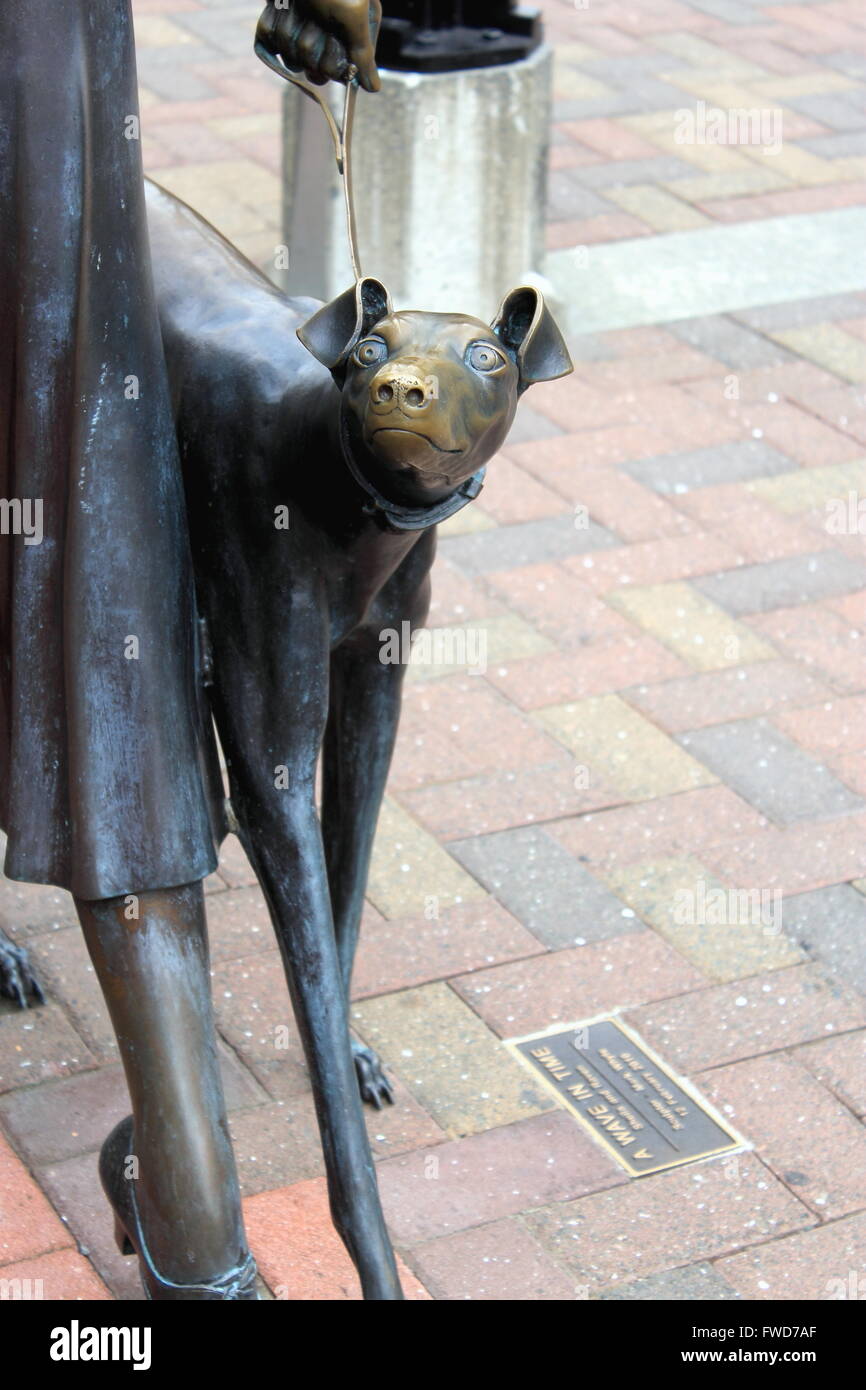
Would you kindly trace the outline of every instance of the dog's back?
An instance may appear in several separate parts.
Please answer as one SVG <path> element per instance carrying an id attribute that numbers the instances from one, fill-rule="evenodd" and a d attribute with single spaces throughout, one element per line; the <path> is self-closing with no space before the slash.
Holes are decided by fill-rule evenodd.
<path id="1" fill-rule="evenodd" d="M 296 336 L 296 328 L 320 307 L 320 301 L 309 298 L 287 298 L 250 262 L 189 206 L 150 180 L 145 181 L 154 284 L 176 411 L 182 408 L 182 397 L 195 377 L 196 400 L 217 411 L 229 396 L 233 402 L 231 416 L 236 419 L 241 394 L 247 393 L 250 405 L 280 401 L 289 386 L 302 395 L 330 382 L 329 374 L 309 355 Z"/>
<path id="2" fill-rule="evenodd" d="M 237 510 L 248 513 L 251 496 L 269 501 L 276 487 L 279 502 L 297 500 L 299 472 L 322 459 L 323 439 L 339 412 L 339 395 L 328 371 L 301 344 L 295 330 L 321 306 L 317 299 L 286 297 L 207 222 L 175 196 L 148 180 L 146 190 L 153 273 L 195 551 L 203 530 L 242 525 Z"/>

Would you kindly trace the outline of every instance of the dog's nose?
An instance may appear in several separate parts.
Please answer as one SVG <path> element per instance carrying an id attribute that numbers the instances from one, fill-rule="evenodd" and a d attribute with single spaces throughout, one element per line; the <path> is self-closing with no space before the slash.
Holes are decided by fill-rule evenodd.
<path id="1" fill-rule="evenodd" d="M 370 393 L 373 404 L 382 408 L 398 407 L 411 412 L 415 412 L 425 409 L 431 396 L 424 378 L 421 374 L 408 369 L 391 366 L 384 372 L 376 376 L 370 386 Z"/>

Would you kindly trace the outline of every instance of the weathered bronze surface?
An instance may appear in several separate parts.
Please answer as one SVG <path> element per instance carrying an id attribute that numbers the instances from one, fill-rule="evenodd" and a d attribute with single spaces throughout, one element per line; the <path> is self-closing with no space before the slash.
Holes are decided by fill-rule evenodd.
<path id="1" fill-rule="evenodd" d="M 213 831 L 197 759 L 193 578 L 169 394 L 151 279 L 139 138 L 133 138 L 138 111 L 131 18 L 126 0 L 52 6 L 50 24 L 40 0 L 0 5 L 0 478 L 0 496 L 42 502 L 43 536 L 39 545 L 18 534 L 3 537 L 0 564 L 0 822 L 8 835 L 5 872 L 11 878 L 59 885 L 88 900 L 148 890 L 204 878 L 216 865 Z"/>
<path id="2" fill-rule="evenodd" d="M 712 1114 L 692 1088 L 685 1088 L 659 1058 L 651 1054 L 635 1033 L 618 1020 L 607 1018 L 510 1041 L 507 1045 L 605 1147 L 632 1176 L 648 1174 L 740 1147 L 742 1141 Z"/>
<path id="3" fill-rule="evenodd" d="M 374 831 L 395 735 L 404 667 L 380 660 L 381 630 L 424 622 L 437 522 L 478 493 L 486 462 L 504 440 L 521 390 L 571 369 L 559 332 L 535 289 L 512 291 L 492 326 L 458 315 L 395 313 L 380 282 L 366 278 L 330 304 L 285 299 L 214 230 L 166 193 L 143 189 L 129 0 L 56 5 L 46 25 L 39 0 L 0 6 L 0 319 L 11 331 L 0 339 L 0 491 L 45 502 L 43 543 L 19 535 L 5 539 L 0 570 L 0 822 L 8 833 L 7 874 L 70 888 L 118 1039 L 135 1114 L 105 1141 L 100 1168 L 123 1248 L 137 1251 L 148 1297 L 179 1300 L 255 1298 L 216 1053 L 202 887 L 227 823 L 210 716 L 214 716 L 227 758 L 234 819 L 268 901 L 306 1054 L 323 1141 L 333 1219 L 357 1267 L 365 1299 L 402 1297 L 382 1213 L 360 1102 L 389 1100 L 391 1089 L 373 1052 L 350 1044 L 347 997 Z M 379 6 L 362 0 L 304 0 L 287 11 L 268 6 L 258 32 L 276 54 L 317 82 L 357 69 L 363 86 L 378 86 L 371 41 Z M 23 1003 L 32 984 L 21 959 L 0 953 L 0 979 Z M 324 796 L 320 822 L 313 790 L 321 750 Z"/>
<path id="4" fill-rule="evenodd" d="M 350 66 L 356 69 L 360 85 L 369 91 L 378 91 L 380 85 L 375 56 L 376 37 L 382 11 L 380 0 L 296 0 L 292 3 L 271 0 L 261 14 L 256 31 L 256 42 L 281 59 L 290 70 L 304 73 L 309 81 L 321 85 L 330 80 L 345 81 Z"/>
<path id="5" fill-rule="evenodd" d="M 477 493 L 484 465 L 503 443 L 523 389 L 571 370 L 568 353 L 538 291 L 524 287 L 507 296 L 492 326 L 458 314 L 394 313 L 384 286 L 369 276 L 326 306 L 283 297 L 197 214 L 153 184 L 147 194 L 157 296 L 180 445 L 198 600 L 213 651 L 211 702 L 226 759 L 238 831 L 270 906 L 310 1072 L 326 1160 L 334 1219 L 358 1265 L 367 1298 L 400 1297 L 393 1260 L 380 1209 L 348 1037 L 348 994 L 375 829 L 395 738 L 405 666 L 382 660 L 382 632 L 423 625 L 428 607 L 436 522 Z M 377 1105 L 391 1098 L 387 1079 L 373 1051 L 355 1046 L 354 1063 L 363 1098 Z M 321 750 L 323 791 L 320 823 L 313 790 Z"/>

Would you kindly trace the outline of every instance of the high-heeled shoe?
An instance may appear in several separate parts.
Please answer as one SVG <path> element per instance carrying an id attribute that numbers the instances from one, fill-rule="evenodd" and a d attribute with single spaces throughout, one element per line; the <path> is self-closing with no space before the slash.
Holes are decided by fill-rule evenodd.
<path id="1" fill-rule="evenodd" d="M 124 1177 L 123 1165 L 133 1153 L 133 1116 L 128 1116 L 115 1127 L 102 1145 L 99 1162 L 100 1180 L 114 1213 L 114 1232 L 118 1248 L 123 1255 L 138 1255 L 142 1283 L 148 1300 L 200 1301 L 221 1300 L 255 1301 L 258 1297 L 255 1286 L 257 1270 L 253 1256 L 248 1252 L 239 1264 L 209 1282 L 203 1283 L 178 1284 L 159 1273 L 152 1259 L 142 1232 L 136 1197 L 136 1180 Z"/>

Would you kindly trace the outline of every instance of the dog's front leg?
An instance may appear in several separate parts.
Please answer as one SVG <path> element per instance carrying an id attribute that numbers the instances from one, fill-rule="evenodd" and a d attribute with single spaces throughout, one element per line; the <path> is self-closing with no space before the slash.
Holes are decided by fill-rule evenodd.
<path id="1" fill-rule="evenodd" d="M 327 699 L 326 672 L 309 670 L 315 648 L 299 634 L 290 634 L 288 648 L 309 658 L 298 670 L 277 673 L 272 662 L 253 661 L 261 685 L 250 682 L 245 661 L 234 672 L 231 655 L 216 663 L 217 720 L 229 765 L 233 799 L 243 842 L 266 897 L 277 934 L 296 1017 L 310 1073 L 325 1158 L 332 1217 L 358 1271 L 366 1300 L 402 1299 L 393 1252 L 384 1223 L 351 1053 L 346 1003 L 335 940 L 322 839 L 314 799 L 315 770 Z"/>
<path id="2" fill-rule="evenodd" d="M 398 725 L 405 665 L 382 659 L 387 654 L 378 625 L 355 634 L 332 654 L 330 707 L 323 752 L 323 787 L 322 828 L 340 966 L 347 1004 L 362 915 L 372 849 Z M 391 1085 L 374 1051 L 353 1041 L 355 1065 L 362 1098 L 377 1108 L 393 1099 Z M 426 616 L 429 590 L 425 583 L 408 609 L 412 626 L 422 624 Z"/>
<path id="3" fill-rule="evenodd" d="M 256 816 L 248 847 L 275 922 L 293 1005 L 311 1077 L 326 1166 L 332 1217 L 360 1276 L 365 1299 L 390 1300 L 402 1297 L 390 1240 L 385 1227 L 353 1063 L 346 1004 L 331 915 L 324 857 L 311 780 L 277 820 Z"/>
<path id="4" fill-rule="evenodd" d="M 323 757 L 322 828 L 343 991 L 348 1006 L 352 970 L 358 940 L 373 841 L 393 749 L 400 706 L 403 670 L 400 665 L 384 666 L 378 662 L 378 643 L 364 641 L 336 651 L 332 659 L 331 703 Z M 353 1040 L 353 1054 L 362 1100 L 378 1107 L 393 1100 L 391 1086 L 374 1052 Z"/>

